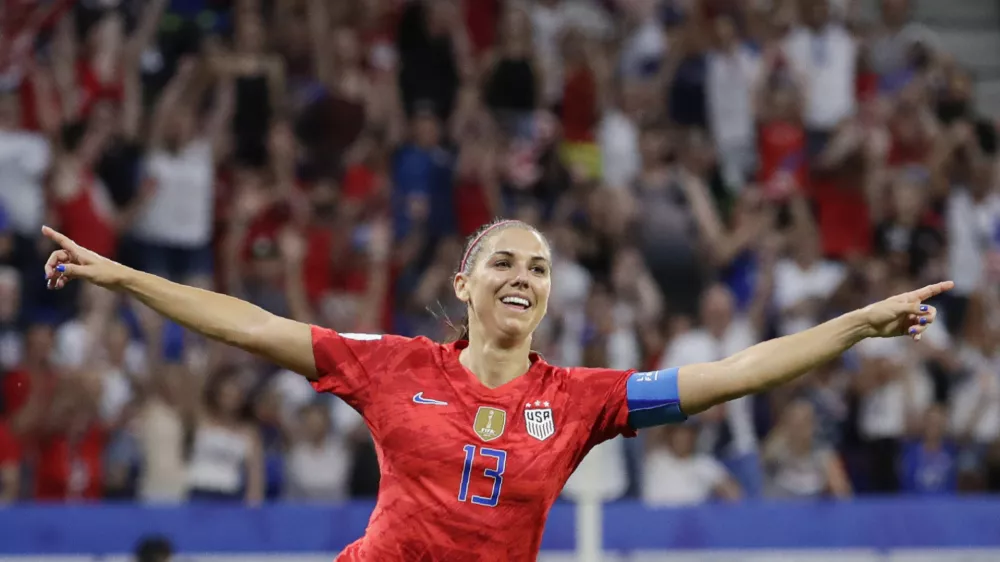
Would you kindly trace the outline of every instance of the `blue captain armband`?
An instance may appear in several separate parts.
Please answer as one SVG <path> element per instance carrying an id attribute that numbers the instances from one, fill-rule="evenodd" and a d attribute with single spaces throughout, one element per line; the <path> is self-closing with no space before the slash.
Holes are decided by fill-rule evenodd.
<path id="1" fill-rule="evenodd" d="M 681 409 L 678 387 L 678 369 L 677 367 L 657 371 L 632 373 L 627 380 L 626 391 L 629 423 L 632 428 L 639 429 L 685 421 L 687 417 Z"/>

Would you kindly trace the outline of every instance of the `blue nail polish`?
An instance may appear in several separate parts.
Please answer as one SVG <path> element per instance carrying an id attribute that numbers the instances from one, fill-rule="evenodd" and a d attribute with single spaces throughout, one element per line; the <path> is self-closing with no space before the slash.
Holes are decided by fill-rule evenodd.
<path id="1" fill-rule="evenodd" d="M 922 325 L 926 325 L 927 321 L 927 318 L 925 317 L 921 317 L 919 320 L 919 324 Z"/>
<path id="2" fill-rule="evenodd" d="M 65 272 L 65 266 L 61 264 L 57 266 L 56 267 L 55 269 L 60 272 Z"/>
<path id="3" fill-rule="evenodd" d="M 922 312 L 926 312 L 928 311 L 928 307 L 927 305 L 923 305 L 920 307 L 920 311 Z"/>
<path id="4" fill-rule="evenodd" d="M 915 327 L 911 327 L 909 331 L 910 335 L 914 335 L 917 333 L 917 329 Z"/>

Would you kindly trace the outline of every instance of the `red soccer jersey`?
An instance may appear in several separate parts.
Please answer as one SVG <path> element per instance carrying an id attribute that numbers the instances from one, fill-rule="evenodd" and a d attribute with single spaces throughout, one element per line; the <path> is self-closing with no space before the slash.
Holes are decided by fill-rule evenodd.
<path id="1" fill-rule="evenodd" d="M 314 326 L 312 336 L 319 379 L 312 384 L 317 391 L 338 394 L 362 414 L 374 437 L 382 478 L 377 502 L 365 535 L 342 552 L 337 561 L 523 561 L 537 558 L 548 512 L 572 473 L 592 446 L 618 435 L 634 436 L 626 397 L 631 371 L 554 367 L 533 353 L 528 373 L 494 390 L 483 385 L 457 359 L 464 342 L 444 346 L 424 338 L 341 334 Z"/>

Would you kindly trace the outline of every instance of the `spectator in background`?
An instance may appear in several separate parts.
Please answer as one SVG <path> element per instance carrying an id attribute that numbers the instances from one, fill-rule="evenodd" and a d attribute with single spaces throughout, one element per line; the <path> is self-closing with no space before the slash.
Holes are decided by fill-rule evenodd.
<path id="1" fill-rule="evenodd" d="M 949 326 L 956 330 L 962 325 L 972 295 L 990 285 L 995 286 L 998 275 L 995 257 L 1000 247 L 996 232 L 1000 232 L 1000 193 L 997 189 L 997 163 L 982 156 L 970 127 L 966 124 L 951 129 L 950 134 L 955 135 L 955 148 L 964 158 L 953 158 L 951 164 L 953 173 L 964 173 L 956 169 L 963 167 L 963 159 L 971 166 L 965 182 L 951 186 L 947 202 L 946 221 L 948 245 L 949 273 L 955 277 L 956 297 L 950 312 Z"/>
<path id="2" fill-rule="evenodd" d="M 768 200 L 780 203 L 793 196 L 804 193 L 808 186 L 808 171 L 810 163 L 807 152 L 807 141 L 802 112 L 803 96 L 801 81 L 783 63 L 782 53 L 776 47 L 764 52 L 754 94 L 754 108 L 757 126 L 757 151 L 758 164 L 756 179 Z"/>
<path id="3" fill-rule="evenodd" d="M 998 308 L 995 299 L 984 292 L 975 294 L 970 300 L 962 334 L 962 344 L 958 352 L 959 371 L 952 382 L 950 397 L 951 401 L 950 430 L 961 447 L 959 471 L 964 487 L 977 487 L 983 485 L 983 474 L 980 469 L 990 445 L 1000 439 L 1000 346 L 998 338 L 1000 328 L 993 318 Z"/>
<path id="4" fill-rule="evenodd" d="M 42 133 L 21 129 L 21 99 L 16 91 L 0 91 L 0 179 L 0 200 L 9 218 L 14 236 L 14 250 L 8 262 L 23 269 L 40 263 L 41 255 L 36 243 L 37 235 L 45 215 L 45 198 L 43 182 L 52 158 L 50 143 Z"/>
<path id="5" fill-rule="evenodd" d="M 528 13 L 518 5 L 508 5 L 500 23 L 499 45 L 485 62 L 485 101 L 504 130 L 513 136 L 525 136 L 534 110 L 540 107 L 541 91 L 540 67 L 534 55 L 531 33 L 531 22 Z"/>
<path id="6" fill-rule="evenodd" d="M 736 501 L 742 497 L 741 489 L 722 464 L 710 455 L 696 452 L 695 448 L 698 431 L 696 422 L 690 421 L 685 424 L 649 430 L 646 440 L 647 447 L 642 486 L 642 501 L 649 506 L 679 506 L 700 504 L 716 498 L 728 501 Z"/>
<path id="7" fill-rule="evenodd" d="M 715 48 L 708 53 L 706 64 L 706 87 L 708 122 L 725 182 L 730 189 L 739 191 L 756 170 L 756 154 L 754 94 L 761 70 L 760 56 L 740 40 L 735 19 L 729 14 L 720 14 L 712 22 Z"/>
<path id="8" fill-rule="evenodd" d="M 453 298 L 453 288 L 452 283 L 454 264 L 460 260 L 463 247 L 459 241 L 450 237 L 439 244 L 432 263 L 426 268 L 415 290 L 409 297 L 409 314 L 411 318 L 410 331 L 415 334 L 423 335 L 439 342 L 450 338 L 448 323 L 458 321 L 465 313 L 457 300 Z"/>
<path id="9" fill-rule="evenodd" d="M 793 228 L 788 238 L 790 247 L 789 256 L 778 261 L 774 270 L 774 302 L 779 316 L 777 329 L 781 335 L 787 335 L 819 324 L 824 318 L 826 304 L 838 289 L 845 278 L 844 268 L 841 264 L 822 258 L 819 233 L 805 219 Z M 803 205 L 805 201 L 799 200 L 798 205 Z"/>
<path id="10" fill-rule="evenodd" d="M 648 105 L 648 86 L 633 80 L 623 80 L 617 85 L 614 96 L 616 100 L 603 114 L 597 136 L 601 151 L 603 181 L 607 186 L 618 189 L 626 189 L 635 184 L 642 167 L 642 160 L 639 144 L 641 119 L 644 105 Z"/>
<path id="11" fill-rule="evenodd" d="M 868 491 L 878 493 L 891 493 L 899 490 L 897 463 L 903 441 L 930 405 L 933 397 L 932 383 L 922 364 L 900 347 L 881 342 L 859 347 L 858 351 L 861 361 L 860 371 L 856 375 L 856 389 L 859 401 L 858 429 L 861 436 L 868 465 L 866 468 Z M 888 292 L 900 286 L 896 285 L 881 290 Z M 928 345 L 934 345 L 933 341 L 928 341 Z"/>
<path id="12" fill-rule="evenodd" d="M 641 0 L 619 3 L 625 11 L 623 18 L 626 25 L 623 42 L 617 64 L 623 79 L 632 82 L 642 82 L 654 78 L 659 71 L 668 50 L 669 37 L 658 17 L 659 2 L 655 0 Z"/>
<path id="13" fill-rule="evenodd" d="M 244 501 L 249 504 L 257 504 L 264 500 L 265 484 L 265 470 L 261 440 L 258 430 L 241 418 L 245 403 L 245 391 L 238 371 L 225 371 L 214 376 L 205 390 L 205 408 L 199 414 L 195 422 L 188 465 L 189 498 L 195 501 Z"/>
<path id="14" fill-rule="evenodd" d="M 205 287 L 211 284 L 208 276 L 212 273 L 211 236 L 216 162 L 224 153 L 228 139 L 225 134 L 232 109 L 232 80 L 224 80 L 218 89 L 213 110 L 200 128 L 196 91 L 191 91 L 199 69 L 199 61 L 188 59 L 183 61 L 177 73 L 158 100 L 152 120 L 145 173 L 152 186 L 153 193 L 137 220 L 133 235 L 141 244 L 141 258 L 144 269 L 171 278 Z"/>
<path id="15" fill-rule="evenodd" d="M 21 279 L 17 269 L 9 266 L 0 266 L 0 372 L 5 373 L 17 367 L 21 363 L 24 345 L 23 334 L 18 328 L 21 300 Z"/>
<path id="16" fill-rule="evenodd" d="M 51 195 L 60 227 L 67 235 L 98 248 L 101 254 L 113 259 L 117 259 L 118 229 L 128 227 L 120 218 L 106 188 L 94 172 L 94 163 L 104 148 L 109 132 L 95 127 L 91 128 L 82 123 L 64 127 L 60 141 L 56 147 L 51 184 Z"/>
<path id="17" fill-rule="evenodd" d="M 185 447 L 187 438 L 185 425 L 195 405 L 190 402 L 201 399 L 197 396 L 198 386 L 192 383 L 193 375 L 181 365 L 169 364 L 164 366 L 158 376 L 151 377 L 145 400 L 137 413 L 135 430 L 141 451 L 142 467 L 137 496 L 140 501 L 147 503 L 179 503 L 187 498 L 188 482 Z"/>
<path id="18" fill-rule="evenodd" d="M 234 51 L 230 54 L 217 55 L 211 62 L 214 72 L 234 82 L 234 96 L 231 120 L 233 136 L 235 144 L 233 157 L 237 163 L 257 167 L 263 166 L 267 161 L 267 141 L 274 114 L 284 106 L 284 63 L 279 57 L 266 51 L 266 31 L 259 12 L 240 7 L 235 15 L 235 32 Z"/>
<path id="19" fill-rule="evenodd" d="M 829 2 L 825 0 L 799 0 L 799 12 L 802 18 L 801 25 L 794 27 L 784 40 L 783 53 L 792 69 L 803 81 L 805 89 L 804 121 L 809 134 L 809 155 L 817 155 L 843 120 L 850 117 L 856 108 L 855 91 L 855 81 L 858 46 L 856 41 L 842 24 L 831 19 Z"/>
<path id="20" fill-rule="evenodd" d="M 376 89 L 367 67 L 361 42 L 356 30 L 331 17 L 328 3 L 321 0 L 310 0 L 307 4 L 309 34 L 312 44 L 312 59 L 313 71 L 322 90 L 311 94 L 297 120 L 296 129 L 307 151 L 306 158 L 314 173 L 323 176 L 339 173 L 336 164 L 356 150 L 365 130 L 388 111 L 377 111 L 376 102 L 385 88 Z"/>
<path id="21" fill-rule="evenodd" d="M 287 481 L 285 457 L 289 450 L 291 438 L 280 411 L 280 397 L 272 379 L 261 382 L 255 390 L 248 405 L 253 423 L 259 431 L 261 448 L 263 459 L 264 499 L 268 501 L 276 500 L 284 495 L 283 491 Z"/>
<path id="22" fill-rule="evenodd" d="M 842 499 L 852 496 L 851 484 L 836 452 L 825 443 L 819 442 L 816 437 L 815 411 L 808 401 L 800 399 L 786 405 L 776 426 L 772 429 L 763 446 L 763 461 L 768 475 L 766 496 L 778 498 L 812 498 L 826 496 Z"/>
<path id="23" fill-rule="evenodd" d="M 900 464 L 902 492 L 918 494 L 951 494 L 957 492 L 958 454 L 956 446 L 947 435 L 947 427 L 948 423 L 946 409 L 937 403 L 929 408 L 923 418 L 922 433 L 905 445 Z"/>
<path id="24" fill-rule="evenodd" d="M 44 416 L 33 429 L 33 446 L 37 447 L 34 481 L 35 499 L 42 502 L 93 501 L 101 499 L 104 495 L 104 457 L 109 435 L 108 426 L 100 421 L 99 410 L 100 382 L 91 376 L 66 376 L 56 391 Z"/>
<path id="25" fill-rule="evenodd" d="M 6 505 L 17 501 L 20 496 L 21 488 L 21 465 L 22 455 L 20 443 L 10 429 L 5 419 L 0 419 L 0 505 Z"/>
<path id="26" fill-rule="evenodd" d="M 460 82 L 472 70 L 470 45 L 457 8 L 453 0 L 419 0 L 406 4 L 400 19 L 397 34 L 397 49 L 400 55 L 399 85 L 406 114 L 410 116 L 416 115 L 422 105 L 429 102 L 439 119 L 448 119 L 453 111 Z"/>
<path id="27" fill-rule="evenodd" d="M 664 369 L 667 365 L 700 363 L 713 361 L 753 345 L 759 341 L 767 297 L 765 293 L 760 295 L 758 301 L 743 315 L 735 311 L 732 293 L 722 285 L 712 285 L 703 295 L 700 304 L 699 327 L 677 334 L 663 355 L 659 368 Z M 758 441 L 753 414 L 753 397 L 744 397 L 719 407 L 720 417 L 700 424 L 703 440 L 710 443 L 709 449 L 725 462 L 747 496 L 756 498 L 762 491 L 763 479 L 758 452 Z"/>
<path id="28" fill-rule="evenodd" d="M 437 108 L 428 101 L 413 107 L 414 116 L 411 121 L 411 138 L 409 143 L 404 144 L 396 155 L 394 164 L 392 204 L 394 220 L 393 230 L 396 241 L 414 237 L 422 240 L 430 247 L 441 238 L 452 233 L 454 228 L 452 196 L 453 189 L 451 176 L 454 168 L 454 154 L 444 146 L 442 124 L 436 113 Z"/>
<path id="29" fill-rule="evenodd" d="M 285 495 L 287 499 L 295 501 L 323 502 L 340 501 L 347 499 L 351 456 L 348 448 L 342 437 L 332 431 L 333 425 L 329 407 L 321 402 L 312 402 L 301 407 L 298 413 L 297 430 L 287 458 L 288 483 Z"/>

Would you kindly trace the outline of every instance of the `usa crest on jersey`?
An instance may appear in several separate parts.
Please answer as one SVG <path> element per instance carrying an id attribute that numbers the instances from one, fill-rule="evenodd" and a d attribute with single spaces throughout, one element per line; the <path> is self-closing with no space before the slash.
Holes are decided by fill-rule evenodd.
<path id="1" fill-rule="evenodd" d="M 537 401 L 534 403 L 527 403 L 524 412 L 526 428 L 529 435 L 541 441 L 550 437 L 555 433 L 554 418 L 552 410 L 549 406 L 549 402 L 543 402 Z"/>

